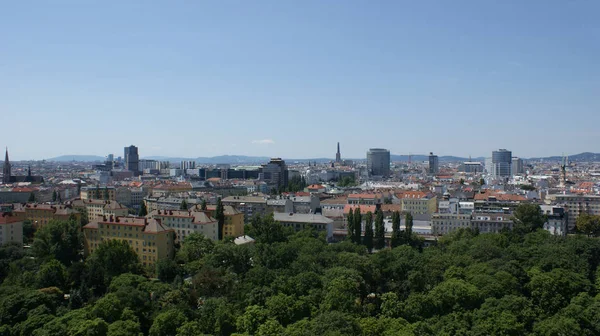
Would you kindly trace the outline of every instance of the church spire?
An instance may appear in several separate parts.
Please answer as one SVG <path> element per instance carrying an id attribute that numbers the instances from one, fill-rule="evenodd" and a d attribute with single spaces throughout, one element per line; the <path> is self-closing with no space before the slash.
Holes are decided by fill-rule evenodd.
<path id="1" fill-rule="evenodd" d="M 11 183 L 11 168 L 8 153 L 8 148 L 6 147 L 5 157 L 3 171 L 3 183 L 6 184 Z"/>

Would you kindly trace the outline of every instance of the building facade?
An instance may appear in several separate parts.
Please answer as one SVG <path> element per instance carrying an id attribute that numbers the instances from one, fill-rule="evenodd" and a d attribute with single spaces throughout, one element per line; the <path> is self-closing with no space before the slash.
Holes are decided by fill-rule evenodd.
<path id="1" fill-rule="evenodd" d="M 37 229 L 47 224 L 52 220 L 59 220 L 64 221 L 69 220 L 72 215 L 78 222 L 81 218 L 81 213 L 66 205 L 55 205 L 43 204 L 29 203 L 22 207 L 25 214 L 25 218 L 31 221 L 33 227 Z"/>
<path id="2" fill-rule="evenodd" d="M 231 206 L 224 206 L 224 216 L 225 218 L 223 228 L 223 237 L 239 237 L 244 235 L 244 214 Z M 216 214 L 216 205 L 207 205 L 207 211 L 209 211 L 211 217 L 215 218 Z"/>
<path id="3" fill-rule="evenodd" d="M 124 148 L 124 155 L 125 169 L 134 173 L 135 174 L 139 172 L 139 158 L 138 149 L 136 146 L 132 145 Z"/>
<path id="4" fill-rule="evenodd" d="M 367 153 L 367 169 L 369 176 L 381 176 L 386 177 L 390 176 L 390 154 L 389 150 L 378 148 L 371 148 Z"/>
<path id="5" fill-rule="evenodd" d="M 431 175 L 437 175 L 439 172 L 439 160 L 437 155 L 434 155 L 431 151 L 430 154 L 428 158 L 428 174 Z"/>
<path id="6" fill-rule="evenodd" d="M 175 253 L 174 244 L 175 235 L 172 229 L 162 224 L 160 220 L 156 219 L 125 217 L 118 217 L 110 216 L 97 221 L 91 222 L 83 227 L 84 241 L 84 252 L 85 256 L 90 255 L 103 241 L 115 239 L 127 242 L 137 254 L 141 263 L 145 266 L 154 266 L 157 261 L 164 259 L 169 259 L 173 258 Z"/>
<path id="7" fill-rule="evenodd" d="M 567 216 L 568 229 L 570 233 L 575 230 L 577 217 L 582 213 L 587 213 L 593 215 L 600 215 L 600 196 L 594 195 L 576 195 L 572 194 L 568 195 L 556 194 L 548 197 L 554 199 L 557 204 L 564 206 Z"/>
<path id="8" fill-rule="evenodd" d="M 276 212 L 273 214 L 274 220 L 286 227 L 290 227 L 297 231 L 300 231 L 306 229 L 312 229 L 325 232 L 328 239 L 333 239 L 333 220 L 319 214 L 308 214 L 286 213 L 280 213 Z"/>
<path id="9" fill-rule="evenodd" d="M 88 186 L 86 187 L 82 187 L 80 191 L 80 198 L 83 200 L 93 199 L 100 200 L 108 200 L 115 201 L 116 197 L 115 186 Z"/>
<path id="10" fill-rule="evenodd" d="M 500 149 L 497 151 L 492 151 L 492 158 L 491 173 L 494 178 L 503 179 L 512 177 L 512 152 L 505 149 Z"/>
<path id="11" fill-rule="evenodd" d="M 167 210 L 156 210 L 149 214 L 149 217 L 160 220 L 162 224 L 172 229 L 176 235 L 176 241 L 183 242 L 187 236 L 193 233 L 199 233 L 212 240 L 218 240 L 218 223 L 216 219 L 209 216 L 205 212 L 195 211 Z"/>
<path id="12" fill-rule="evenodd" d="M 73 208 L 74 208 L 80 211 L 86 211 L 87 215 L 87 218 L 89 222 L 101 220 L 105 217 L 113 216 L 117 217 L 124 216 L 128 216 L 128 209 L 119 203 L 115 201 L 111 201 L 97 200 L 87 199 L 89 200 L 77 200 L 72 202 Z"/>
<path id="13" fill-rule="evenodd" d="M 514 157 L 512 159 L 512 175 L 524 174 L 524 166 L 522 158 Z"/>
<path id="14" fill-rule="evenodd" d="M 20 211 L 15 211 L 11 209 L 2 209 L 0 212 L 0 246 L 8 243 L 13 242 L 20 244 L 24 243 L 23 242 L 23 229 L 24 213 Z"/>
<path id="15" fill-rule="evenodd" d="M 447 234 L 462 228 L 471 228 L 471 215 L 446 213 L 436 213 L 432 215 L 431 221 L 432 229 L 432 234 L 437 235 L 442 235 Z"/>
<path id="16" fill-rule="evenodd" d="M 287 186 L 288 182 L 288 170 L 285 161 L 280 158 L 272 158 L 269 163 L 262 166 L 262 171 L 263 179 L 269 186 L 278 189 Z"/>

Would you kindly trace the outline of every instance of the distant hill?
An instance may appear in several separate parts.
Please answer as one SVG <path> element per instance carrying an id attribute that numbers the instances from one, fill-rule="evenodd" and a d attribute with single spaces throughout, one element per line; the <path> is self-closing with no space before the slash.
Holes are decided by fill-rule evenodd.
<path id="1" fill-rule="evenodd" d="M 46 159 L 47 161 L 64 162 L 74 161 L 85 162 L 92 162 L 99 161 L 101 162 L 105 160 L 105 157 L 92 155 L 62 155 L 64 156 L 60 156 L 52 158 Z"/>
<path id="2" fill-rule="evenodd" d="M 229 155 L 221 155 L 223 156 L 188 158 L 181 157 L 151 156 L 141 158 L 147 159 L 174 162 L 187 161 L 194 161 L 200 164 L 261 164 L 269 161 L 271 157 L 257 156 Z M 104 161 L 105 157 L 90 155 L 64 155 L 58 157 L 47 159 L 47 161 L 65 162 L 74 161 L 89 162 Z M 600 154 L 588 152 L 568 156 L 570 162 L 600 162 Z M 317 158 L 303 159 L 283 158 L 288 163 L 298 162 L 302 163 L 311 162 L 324 163 L 333 161 L 333 158 Z M 439 162 L 462 162 L 469 161 L 469 158 L 450 156 L 439 156 Z M 392 162 L 409 162 L 409 155 L 398 155 L 392 154 L 390 158 Z M 532 158 L 525 160 L 539 160 L 560 162 L 563 156 L 549 156 L 551 157 Z M 412 162 L 422 162 L 428 160 L 428 155 L 417 154 L 411 156 Z M 483 157 L 470 158 L 474 161 L 484 162 L 485 158 Z M 367 158 L 357 158 L 349 160 L 359 161 L 363 161 Z"/>
<path id="3" fill-rule="evenodd" d="M 600 154 L 598 153 L 585 152 L 583 153 L 573 155 L 569 155 L 568 158 L 570 162 L 600 162 Z M 560 162 L 564 158 L 561 156 L 552 156 L 551 157 L 535 158 L 528 159 L 530 160 L 541 161 L 539 160 L 548 161 L 555 161 Z"/>

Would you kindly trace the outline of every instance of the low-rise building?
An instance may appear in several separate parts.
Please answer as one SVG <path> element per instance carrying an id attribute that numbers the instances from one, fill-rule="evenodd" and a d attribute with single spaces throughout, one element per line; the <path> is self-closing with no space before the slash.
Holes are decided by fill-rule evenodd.
<path id="1" fill-rule="evenodd" d="M 288 213 L 273 213 L 274 220 L 286 227 L 292 227 L 294 230 L 299 231 L 306 229 L 314 229 L 318 231 L 323 231 L 327 233 L 327 239 L 333 238 L 333 223 L 334 221 L 320 214 L 310 214 Z"/>
<path id="2" fill-rule="evenodd" d="M 400 200 L 400 204 L 402 205 L 402 212 L 408 212 L 414 215 L 432 214 L 437 212 L 437 197 L 432 194 L 426 194 L 425 196 L 411 194 L 406 192 Z M 414 197 L 410 196 L 414 195 Z"/>
<path id="3" fill-rule="evenodd" d="M 160 220 L 162 224 L 173 229 L 176 234 L 176 241 L 183 242 L 185 237 L 193 233 L 200 233 L 212 240 L 218 240 L 218 224 L 217 220 L 211 217 L 206 213 L 199 211 L 167 210 L 156 210 L 149 214 L 149 217 Z"/>
<path id="4" fill-rule="evenodd" d="M 154 266 L 156 262 L 160 260 L 173 258 L 175 253 L 174 244 L 175 237 L 174 230 L 162 224 L 160 219 L 127 217 L 121 217 L 109 216 L 91 222 L 83 227 L 84 241 L 84 252 L 85 256 L 90 255 L 103 241 L 115 239 L 127 242 L 137 254 L 141 263 L 145 266 Z"/>
<path id="5" fill-rule="evenodd" d="M 545 230 L 549 231 L 552 235 L 564 236 L 567 234 L 568 228 L 568 214 L 563 207 L 546 205 L 541 205 L 541 209 L 546 217 L 546 222 L 543 227 Z"/>

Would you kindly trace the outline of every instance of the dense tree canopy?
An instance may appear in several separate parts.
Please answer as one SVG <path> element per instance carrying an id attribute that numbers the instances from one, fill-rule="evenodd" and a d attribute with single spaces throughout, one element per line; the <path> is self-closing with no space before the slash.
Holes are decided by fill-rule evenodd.
<path id="1" fill-rule="evenodd" d="M 349 241 L 329 244 L 323 235 L 313 231 L 291 232 L 269 217 L 254 218 L 247 231 L 257 240 L 254 245 L 236 245 L 228 241 L 214 242 L 199 234 L 190 234 L 182 243 L 174 261 L 160 261 L 155 270 L 143 270 L 135 253 L 126 242 L 105 241 L 85 261 L 80 258 L 81 246 L 75 243 L 73 253 L 59 252 L 68 248 L 52 238 L 56 229 L 69 237 L 69 223 L 62 223 L 35 237 L 54 247 L 44 258 L 36 249 L 24 250 L 18 245 L 0 246 L 0 335 L 108 335 L 112 336 L 141 335 L 439 335 L 600 335 L 600 240 L 583 235 L 558 238 L 541 229 L 522 233 L 479 234 L 471 230 L 461 230 L 440 239 L 436 246 L 424 248 L 409 241 L 415 237 L 399 230 L 399 214 L 393 214 L 393 225 L 402 243 L 370 254 L 364 245 Z M 535 227 L 523 216 L 523 225 Z"/>

